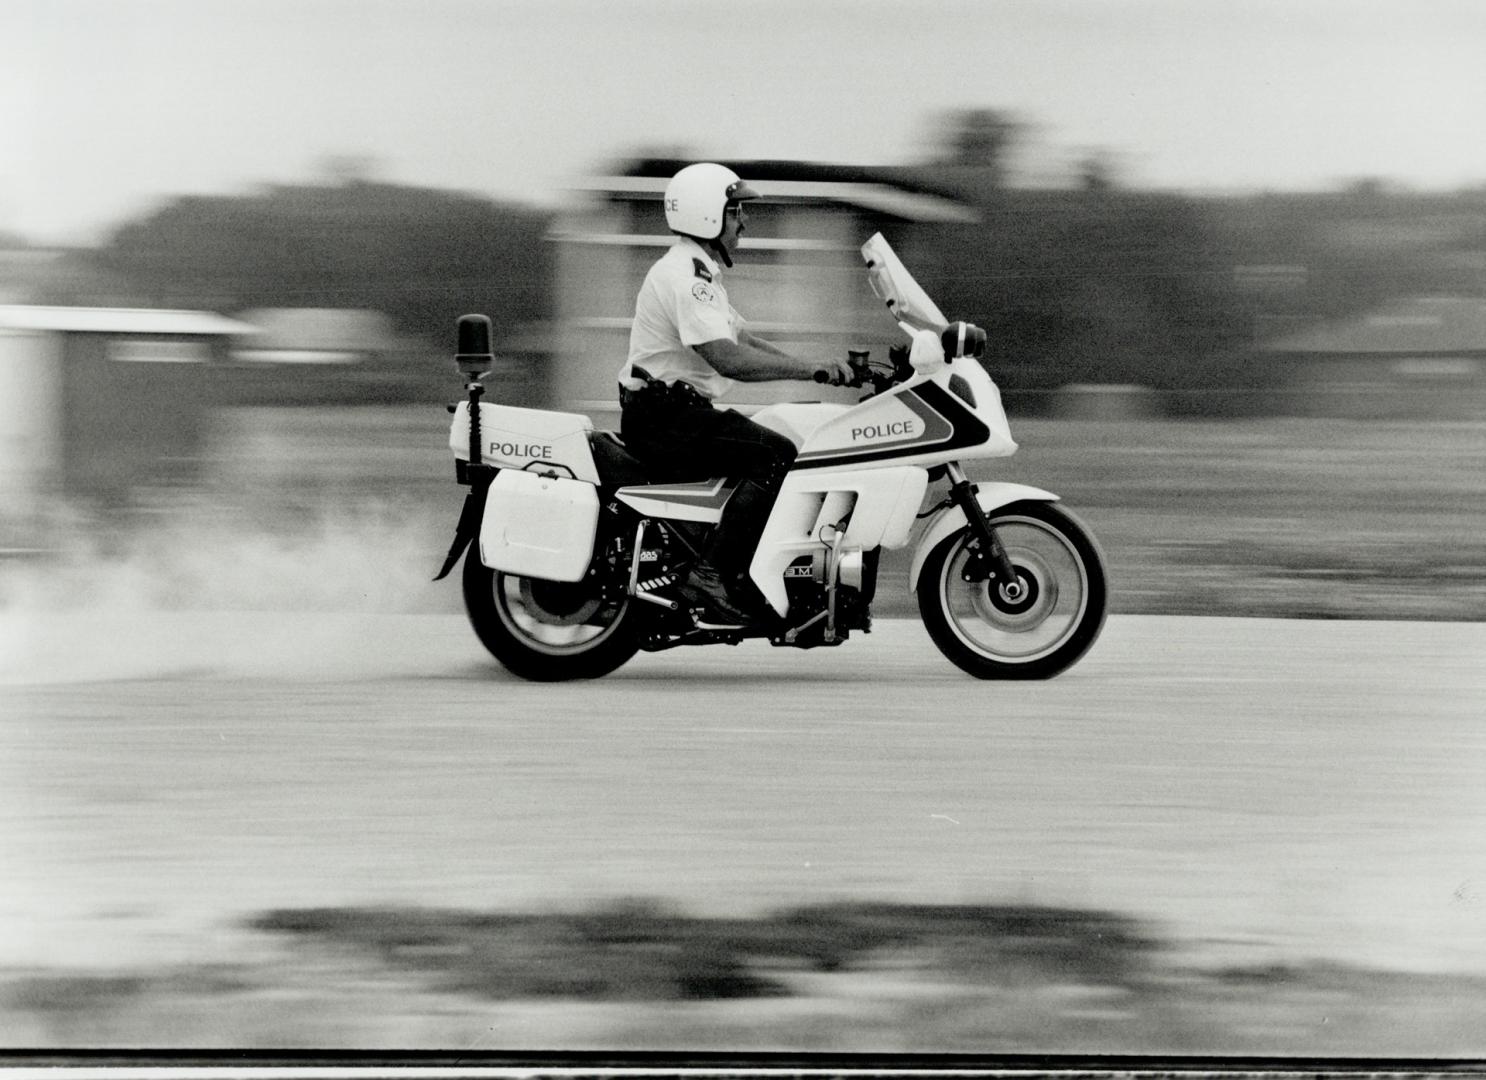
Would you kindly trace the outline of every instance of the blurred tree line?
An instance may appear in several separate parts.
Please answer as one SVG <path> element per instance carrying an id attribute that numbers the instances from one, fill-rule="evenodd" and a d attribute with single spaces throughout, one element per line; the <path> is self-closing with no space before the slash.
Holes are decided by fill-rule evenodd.
<path id="1" fill-rule="evenodd" d="M 227 312 L 266 307 L 363 308 L 386 314 L 400 333 L 451 347 L 456 317 L 470 311 L 490 312 L 501 329 L 550 316 L 551 255 L 545 239 L 551 215 L 465 193 L 400 186 L 350 177 L 337 184 L 274 187 L 253 196 L 183 197 L 151 216 L 124 226 L 93 257 L 98 270 L 127 279 L 153 305 L 203 308 Z"/>
<path id="2" fill-rule="evenodd" d="M 1015 152 L 1031 126 L 998 110 L 978 109 L 948 115 L 937 151 L 923 165 L 894 170 L 902 183 L 975 206 L 982 218 L 977 224 L 925 227 L 925 250 L 936 253 L 933 265 L 913 268 L 950 317 L 969 318 L 989 330 L 988 361 L 1011 401 L 1047 402 L 1047 391 L 1071 383 L 1130 383 L 1157 389 L 1176 412 L 1227 412 L 1252 407 L 1252 392 L 1274 378 L 1274 366 L 1261 360 L 1267 342 L 1307 324 L 1358 316 L 1392 298 L 1427 294 L 1486 295 L 1486 187 L 1441 196 L 1414 194 L 1368 179 L 1334 192 L 1224 197 L 1125 190 L 1111 156 L 1092 152 L 1072 169 L 1075 185 L 1056 190 L 1017 187 L 1012 179 Z"/>
<path id="3" fill-rule="evenodd" d="M 106 245 L 88 254 L 94 280 L 110 282 L 115 296 L 124 282 L 133 303 L 240 313 L 255 309 L 292 308 L 358 309 L 384 315 L 395 336 L 350 369 L 299 367 L 289 376 L 272 364 L 233 369 L 220 383 L 226 396 L 253 403 L 377 404 L 444 400 L 458 384 L 452 361 L 456 319 L 469 311 L 491 314 L 499 352 L 531 337 L 531 327 L 550 317 L 553 275 L 549 214 L 460 192 L 395 185 L 365 179 L 360 169 L 333 169 L 327 183 L 273 187 L 245 196 L 183 197 L 117 231 Z M 502 368 L 506 397 L 525 401 L 541 394 L 541 365 L 525 357 Z"/>
<path id="4" fill-rule="evenodd" d="M 1234 385 L 1236 359 L 1250 344 L 1241 300 L 1231 287 L 1232 269 L 1198 208 L 1180 198 L 1139 193 L 1000 190 L 977 202 L 982 221 L 973 226 L 933 226 L 929 248 L 938 253 L 938 263 L 919 277 L 944 310 L 984 326 L 988 333 L 987 362 L 1008 394 L 1037 394 L 1071 383 L 1134 384 L 1168 392 Z"/>
<path id="5" fill-rule="evenodd" d="M 1139 384 L 1162 392 L 1181 411 L 1226 411 L 1270 376 L 1256 358 L 1268 338 L 1315 320 L 1345 318 L 1397 296 L 1444 291 L 1480 295 L 1486 287 L 1486 187 L 1452 195 L 1415 195 L 1369 181 L 1332 193 L 1222 198 L 1125 189 L 1109 156 L 1091 153 L 1059 190 L 1018 185 L 1011 166 L 1030 126 L 996 109 L 973 109 L 947 116 L 937 145 L 922 164 L 871 170 L 908 188 L 955 198 L 979 211 L 975 224 L 915 225 L 915 274 L 951 317 L 969 318 L 989 330 L 991 364 L 1010 401 L 1025 409 L 1068 383 Z M 439 354 L 448 350 L 455 318 L 466 311 L 489 312 L 499 333 L 550 319 L 554 309 L 550 214 L 469 194 L 372 182 L 350 169 L 326 184 L 274 187 L 250 196 L 187 197 L 121 229 L 90 258 L 100 275 L 127 282 L 143 303 L 233 312 L 262 307 L 366 308 L 386 314 L 400 333 Z M 435 372 L 443 394 L 449 372 Z"/>

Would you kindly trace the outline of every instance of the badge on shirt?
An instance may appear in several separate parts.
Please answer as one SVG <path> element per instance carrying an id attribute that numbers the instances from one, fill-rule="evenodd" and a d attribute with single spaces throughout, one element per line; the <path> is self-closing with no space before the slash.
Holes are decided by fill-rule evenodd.
<path id="1" fill-rule="evenodd" d="M 716 294 L 711 285 L 705 282 L 699 281 L 693 284 L 691 291 L 693 296 L 700 301 L 709 304 L 715 302 Z"/>
<path id="2" fill-rule="evenodd" d="M 712 282 L 713 278 L 711 272 L 703 261 L 697 258 L 693 258 L 694 275 L 708 283 Z"/>

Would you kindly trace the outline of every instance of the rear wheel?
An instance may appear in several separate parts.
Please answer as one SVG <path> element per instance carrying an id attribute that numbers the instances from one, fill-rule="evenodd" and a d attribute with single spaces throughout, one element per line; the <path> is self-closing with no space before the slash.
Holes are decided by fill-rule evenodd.
<path id="1" fill-rule="evenodd" d="M 512 673 L 532 681 L 558 681 L 601 677 L 627 662 L 638 651 L 638 642 L 628 629 L 629 598 L 623 595 L 616 601 L 603 597 L 595 582 L 561 583 L 506 574 L 486 567 L 479 558 L 478 544 L 472 543 L 464 562 L 463 589 L 466 608 L 473 627 L 482 644 Z"/>
<path id="2" fill-rule="evenodd" d="M 970 674 L 987 679 L 1043 679 L 1056 675 L 1076 662 L 1095 643 L 1107 612 L 1107 584 L 1102 556 L 1092 535 L 1069 513 L 1049 503 L 1023 502 L 994 510 L 990 522 L 1016 571 L 1016 585 L 1010 588 L 998 580 L 977 580 L 966 571 L 972 560 L 968 525 L 939 543 L 925 561 L 917 588 L 920 613 L 931 638 L 948 659 Z"/>

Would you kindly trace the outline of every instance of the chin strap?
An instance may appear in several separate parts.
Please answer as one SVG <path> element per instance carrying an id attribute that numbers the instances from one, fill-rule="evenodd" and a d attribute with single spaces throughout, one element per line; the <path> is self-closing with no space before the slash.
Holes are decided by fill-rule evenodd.
<path id="1" fill-rule="evenodd" d="M 734 265 L 726 249 L 720 242 L 720 236 L 710 239 L 677 230 L 672 230 L 675 235 L 682 236 L 692 240 L 711 252 L 724 267 L 730 268 Z"/>

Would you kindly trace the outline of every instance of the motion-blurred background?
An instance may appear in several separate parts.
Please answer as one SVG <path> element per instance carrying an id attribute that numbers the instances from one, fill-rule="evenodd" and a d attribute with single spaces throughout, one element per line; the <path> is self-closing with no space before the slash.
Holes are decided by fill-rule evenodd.
<path id="1" fill-rule="evenodd" d="M 987 364 L 1002 388 L 1024 451 L 1003 470 L 1060 492 L 1103 536 L 1115 568 L 1115 610 L 1467 618 L 1486 613 L 1480 437 L 1486 402 L 1486 11 L 1468 0 L 1250 0 L 1214 6 L 1164 0 L 694 3 L 496 0 L 7 0 L 0 8 L 0 528 L 0 597 L 68 604 L 106 589 L 56 586 L 59 562 L 80 570 L 115 557 L 146 560 L 129 588 L 154 603 L 281 602 L 416 608 L 453 602 L 421 586 L 456 506 L 440 407 L 461 392 L 451 361 L 455 317 L 485 311 L 498 327 L 491 396 L 513 403 L 582 410 L 608 425 L 637 281 L 666 241 L 657 198 L 666 176 L 690 159 L 732 163 L 765 193 L 732 282 L 734 301 L 762 331 L 801 351 L 886 346 L 895 330 L 866 287 L 855 248 L 880 229 L 944 309 L 990 330 Z M 185 580 L 189 552 L 311 532 L 325 546 L 380 550 L 385 593 L 329 586 L 308 541 L 237 588 Z"/>
<path id="2" fill-rule="evenodd" d="M 691 1047 L 1479 1054 L 1482 812 L 1478 643 L 1486 594 L 1486 4 L 1468 0 L 0 0 L 0 760 L 0 1040 L 16 1045 L 598 1046 Z M 762 192 L 728 290 L 755 329 L 806 355 L 888 346 L 898 332 L 866 284 L 857 247 L 880 230 L 948 315 L 981 323 L 1021 452 L 978 471 L 1056 490 L 1104 542 L 1116 613 L 1456 621 L 1455 625 L 1117 618 L 1074 678 L 985 692 L 924 655 L 911 622 L 890 623 L 848 661 L 745 650 L 677 659 L 598 685 L 530 686 L 503 679 L 456 618 L 458 583 L 432 583 L 462 502 L 447 443 L 457 316 L 487 312 L 497 331 L 487 399 L 584 412 L 609 427 L 639 277 L 667 243 L 658 195 L 675 168 L 698 158 L 729 162 Z M 785 912 L 749 923 L 645 901 L 690 889 L 712 902 L 758 893 Z M 1194 975 L 1137 916 L 1187 919 L 1220 953 Z M 1454 980 L 1307 963 L 1322 944 L 1365 969 L 1422 947 Z M 876 614 L 912 614 L 901 556 L 884 558 Z M 884 894 L 909 903 L 793 909 L 797 901 Z M 564 907 L 618 893 L 641 900 L 590 913 Z M 491 917 L 531 892 L 545 909 Z M 819 393 L 795 383 L 738 397 Z M 433 909 L 356 907 L 386 898 Z"/>

